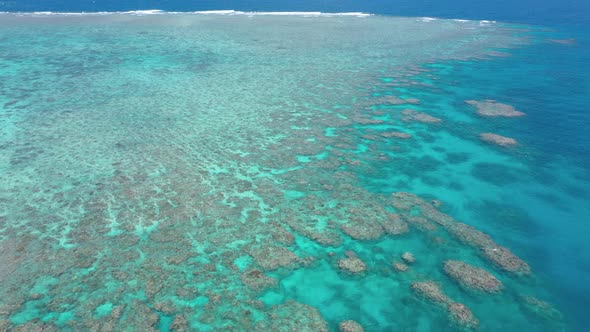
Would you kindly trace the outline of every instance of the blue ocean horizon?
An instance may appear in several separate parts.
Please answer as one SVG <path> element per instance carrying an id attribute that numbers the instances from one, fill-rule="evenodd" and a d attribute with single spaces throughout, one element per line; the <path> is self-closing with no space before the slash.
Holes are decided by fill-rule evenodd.
<path id="1" fill-rule="evenodd" d="M 246 30 L 230 29 L 231 18 L 214 18 L 208 24 L 185 16 L 187 26 L 203 24 L 220 36 L 186 32 L 170 18 L 140 18 L 127 26 L 115 20 L 125 31 L 120 39 L 98 18 L 69 23 L 67 17 L 56 16 L 69 30 L 10 14 L 0 16 L 0 109 L 8 120 L 21 115 L 26 120 L 1 122 L 0 146 L 12 159 L 0 167 L 5 194 L 0 199 L 11 207 L 0 211 L 0 249 L 15 234 L 58 234 L 55 242 L 70 250 L 90 239 L 92 222 L 104 217 L 113 229 L 96 231 L 93 236 L 134 237 L 111 245 L 121 257 L 137 260 L 150 271 L 160 272 L 158 264 L 175 265 L 156 253 L 175 247 L 161 237 L 153 248 L 133 254 L 122 247 L 150 243 L 161 226 L 176 218 L 206 230 L 229 228 L 232 237 L 248 233 L 248 228 L 232 228 L 230 220 L 245 224 L 258 220 L 287 229 L 273 250 L 287 246 L 300 257 L 319 257 L 287 273 L 282 269 L 291 263 L 262 261 L 260 253 L 271 249 L 248 247 L 240 254 L 217 251 L 198 234 L 183 228 L 190 241 L 165 228 L 173 243 L 189 244 L 197 257 L 183 258 L 219 279 L 219 284 L 247 283 L 252 272 L 270 279 L 256 279 L 257 303 L 244 305 L 253 322 L 264 322 L 262 306 L 282 309 L 271 313 L 283 318 L 282 304 L 294 300 L 318 309 L 333 330 L 345 314 L 377 331 L 415 326 L 424 332 L 447 321 L 438 308 L 425 306 L 426 319 L 400 308 L 424 305 L 405 292 L 407 280 L 369 265 L 392 265 L 390 254 L 410 247 L 418 257 L 416 265 L 407 264 L 420 278 L 433 272 L 450 296 L 471 305 L 484 331 L 511 329 L 586 331 L 590 325 L 590 283 L 590 134 L 590 0 L 415 1 L 285 0 L 120 1 L 0 0 L 0 12 L 117 12 L 151 10 L 174 12 L 204 11 L 366 13 L 387 17 L 375 19 L 375 27 L 394 25 L 393 17 L 436 18 L 455 40 L 447 58 L 445 44 L 416 63 L 388 65 L 388 49 L 371 50 L 361 33 L 345 40 L 350 63 L 338 57 L 338 50 L 322 32 L 306 46 L 320 49 L 318 59 L 284 40 L 302 37 L 290 28 L 304 25 L 295 17 L 283 25 L 272 17 L 266 24 L 285 31 L 266 44 L 262 30 L 236 19 Z M 468 250 L 455 246 L 453 236 L 414 235 L 366 240 L 345 226 L 335 232 L 332 218 L 348 218 L 351 210 L 397 212 L 409 221 L 414 215 L 379 205 L 397 191 L 415 193 L 447 214 L 484 233 L 528 263 L 534 276 L 515 276 L 484 260 L 477 243 Z M 217 309 L 212 309 L 216 296 L 201 288 L 191 291 L 189 282 L 183 290 L 172 290 L 149 308 L 159 315 L 158 329 L 167 331 L 182 309 L 206 308 L 211 317 L 189 320 L 189 326 L 225 326 L 223 302 L 235 295 L 245 303 L 239 290 L 228 289 Z M 59 297 L 70 290 L 52 287 L 63 282 L 59 275 L 37 277 L 31 298 L 19 301 L 20 309 L 0 318 L 16 325 L 37 319 L 63 327 L 76 320 L 76 309 L 57 309 Z M 504 306 L 505 297 L 490 300 L 447 281 L 438 261 L 451 255 L 494 272 L 507 285 L 503 296 L 517 302 L 532 294 L 540 298 L 495 312 L 493 308 Z M 369 266 L 366 279 L 338 275 L 334 256 L 355 259 L 358 254 Z M 292 62 L 316 68 L 324 61 L 337 63 L 335 71 L 318 71 L 318 85 L 308 85 L 287 66 Z M 511 118 L 474 116 L 474 105 L 496 105 L 496 100 L 527 115 Z M 244 106 L 270 109 L 265 117 L 244 111 L 235 120 L 223 110 L 239 109 L 241 103 L 223 95 L 226 83 L 230 91 L 244 91 Z M 102 243 L 83 252 L 81 281 L 95 268 L 106 276 L 116 272 L 86 260 Z M 122 295 L 113 300 L 93 303 L 93 318 L 111 317 Z M 492 147 L 481 142 L 481 133 L 498 133 L 516 141 Z M 191 102 L 198 102 L 221 114 L 204 112 L 220 121 L 195 120 Z M 259 142 L 253 130 L 264 117 L 289 134 L 267 130 Z M 201 209 L 176 211 L 194 197 L 215 197 Z M 58 157 L 66 150 L 84 161 L 77 169 Z M 515 309 L 525 313 L 511 324 L 491 323 L 485 319 L 508 319 Z M 132 292 L 150 276 L 139 274 L 135 280 L 121 278 Z M 217 242 L 231 248 L 242 246 L 214 230 Z M 456 36 L 452 19 L 474 20 Z M 490 26 L 490 35 L 465 37 L 461 33 Z M 207 137 L 206 127 L 220 125 L 223 139 Z M 122 218 L 131 218 L 139 214 L 138 226 L 116 227 Z M 355 70 L 360 76 L 370 69 L 382 75 L 353 82 Z M 354 43 L 361 43 L 367 64 L 357 62 Z M 95 127 L 74 116 L 84 112 L 100 124 Z M 319 219 L 303 226 L 294 221 L 316 213 Z M 402 294 L 393 305 L 379 290 Z M 420 57 L 413 43 L 404 41 L 409 56 Z M 290 91 L 286 78 L 309 89 Z M 159 298 L 142 290 L 130 299 Z M 196 146 L 202 146 L 221 155 L 200 155 Z M 53 44 L 62 42 L 70 52 L 62 56 Z M 84 32 L 78 37 L 69 24 L 82 24 Z M 30 231 L 37 220 L 47 220 L 49 225 Z M 293 146 L 293 152 L 276 152 L 274 146 Z M 237 127 L 235 136 L 225 134 L 224 125 Z M 85 140 L 80 128 L 101 138 Z M 44 143 L 53 140 L 65 146 L 63 151 Z M 39 35 L 35 35 L 25 24 L 39 24 Z M 408 317 L 406 324 L 386 320 L 392 317 Z M 106 277 L 110 295 L 118 283 Z M 255 156 L 276 156 L 257 165 Z M 332 187 L 350 191 L 350 195 L 332 193 Z M 233 270 L 243 274 L 236 279 L 223 273 Z M 200 168 L 208 158 L 219 165 Z M 180 276 L 175 281 L 194 278 L 174 269 Z M 31 53 L 26 38 L 37 38 Z M 366 27 L 347 16 L 341 21 Z M 249 75 L 233 75 L 234 65 Z M 448 227 L 435 219 L 428 227 Z M 223 69 L 233 73 L 223 84 Z M 225 209 L 216 210 L 215 199 L 221 200 Z M 151 224 L 145 221 L 156 214 L 161 219 Z M 149 35 L 163 44 L 150 46 Z M 182 91 L 174 89 L 177 84 L 187 90 L 186 102 Z M 302 307 L 286 307 L 287 316 Z M 239 87 L 242 80 L 259 86 Z M 153 204 L 158 212 L 141 210 Z M 325 114 L 336 114 L 332 125 Z M 75 288 L 87 296 L 81 282 Z M 182 298 L 194 291 L 194 301 Z M 557 316 L 565 325 L 552 325 Z M 177 48 L 176 53 L 166 54 L 166 48 Z M 120 124 L 128 131 L 112 131 Z M 321 23 L 322 28 L 335 29 L 331 24 Z M 149 104 L 146 114 L 136 111 Z M 200 185 L 211 189 L 193 192 Z M 296 156 L 296 162 L 279 159 Z M 85 231 L 75 232 L 78 222 Z M 428 20 L 408 20 L 426 24 Z"/>

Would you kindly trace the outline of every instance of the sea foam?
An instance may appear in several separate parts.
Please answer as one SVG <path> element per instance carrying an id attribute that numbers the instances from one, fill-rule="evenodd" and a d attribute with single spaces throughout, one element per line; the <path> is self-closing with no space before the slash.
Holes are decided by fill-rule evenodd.
<path id="1" fill-rule="evenodd" d="M 159 15 L 181 14 L 185 15 L 189 14 L 204 15 L 235 15 L 258 16 L 292 16 L 315 17 L 321 16 L 324 17 L 337 17 L 342 16 L 365 17 L 371 16 L 374 14 L 359 12 L 346 12 L 336 13 L 314 12 L 292 11 L 294 12 L 258 12 L 254 11 L 250 12 L 246 11 L 226 10 L 196 11 L 188 12 L 170 11 L 166 11 L 155 9 L 150 10 L 118 11 L 106 12 L 108 11 L 92 12 L 54 12 L 50 11 L 28 12 L 0 12 L 0 14 L 11 14 L 19 16 L 90 16 L 113 15 L 131 15 L 136 16 Z"/>

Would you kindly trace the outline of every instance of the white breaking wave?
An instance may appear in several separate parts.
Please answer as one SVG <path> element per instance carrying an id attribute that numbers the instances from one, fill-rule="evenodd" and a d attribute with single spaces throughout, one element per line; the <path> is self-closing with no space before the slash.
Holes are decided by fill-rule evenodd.
<path id="1" fill-rule="evenodd" d="M 124 15 L 142 16 L 153 15 L 168 15 L 172 14 L 177 15 L 183 14 L 210 15 L 235 15 L 258 16 L 292 16 L 315 17 L 319 16 L 326 17 L 351 16 L 356 17 L 365 17 L 372 16 L 372 14 L 360 12 L 324 13 L 326 12 L 250 12 L 231 10 L 194 11 L 190 12 L 184 12 L 166 11 L 154 9 L 154 10 L 119 11 L 109 12 L 53 12 L 49 11 L 37 12 L 0 12 L 0 14 L 11 14 L 21 16 L 48 16 L 52 15 L 61 16 L 79 16 Z"/>
<path id="2" fill-rule="evenodd" d="M 482 20 L 478 23 L 482 26 L 484 26 L 494 24 L 497 22 L 495 21 Z"/>
<path id="3" fill-rule="evenodd" d="M 371 16 L 372 14 L 357 12 L 328 13 L 322 12 L 249 12 L 230 10 L 218 10 L 214 11 L 201 11 L 189 12 L 195 14 L 207 14 L 230 15 L 237 15 L 260 16 L 264 16 L 268 15 L 277 16 L 347 16 L 364 17 Z"/>
<path id="4" fill-rule="evenodd" d="M 213 10 L 209 11 L 197 11 L 191 12 L 189 13 L 200 14 L 208 14 L 227 15 L 234 14 L 238 13 L 234 10 Z"/>
<path id="5" fill-rule="evenodd" d="M 436 18 L 428 17 L 423 17 L 419 18 L 420 21 L 425 22 L 429 22 L 437 20 Z"/>
<path id="6" fill-rule="evenodd" d="M 236 16 L 240 15 L 245 16 L 289 16 L 312 17 L 365 17 L 374 16 L 374 14 L 361 12 L 342 12 L 338 13 L 316 12 L 302 12 L 298 11 L 288 12 L 265 12 L 247 11 L 225 10 L 195 11 L 186 12 L 170 11 L 166 11 L 155 9 L 150 10 L 120 11 L 80 12 L 53 12 L 49 11 L 31 12 L 0 12 L 0 15 L 31 16 L 95 16 L 118 15 L 144 16 L 155 15 L 219 15 Z M 477 21 L 475 20 L 453 19 L 451 20 L 460 23 L 474 22 L 483 27 L 493 25 L 497 21 L 483 20 Z M 439 18 L 429 17 L 418 17 L 417 20 L 421 22 L 431 22 L 439 20 Z M 472 28 L 464 28 L 467 29 L 474 29 Z"/>

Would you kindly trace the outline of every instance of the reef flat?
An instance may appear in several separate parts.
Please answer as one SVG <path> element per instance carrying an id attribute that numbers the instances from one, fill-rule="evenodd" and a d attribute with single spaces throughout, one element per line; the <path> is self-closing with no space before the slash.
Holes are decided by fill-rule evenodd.
<path id="1" fill-rule="evenodd" d="M 527 247 L 511 247 L 502 232 L 509 233 L 512 221 L 526 213 L 510 204 L 501 188 L 524 179 L 527 191 L 546 187 L 528 182 L 532 149 L 511 129 L 527 121 L 529 113 L 492 96 L 448 92 L 453 64 L 494 61 L 534 42 L 528 27 L 487 22 L 355 15 L 238 15 L 178 14 L 136 15 L 120 13 L 99 15 L 0 14 L 0 268 L 0 330 L 30 331 L 34 329 L 86 331 L 325 331 L 568 330 L 568 325 L 545 276 L 536 275 L 537 264 L 527 262 Z M 485 224 L 485 212 L 493 211 L 506 226 Z"/>

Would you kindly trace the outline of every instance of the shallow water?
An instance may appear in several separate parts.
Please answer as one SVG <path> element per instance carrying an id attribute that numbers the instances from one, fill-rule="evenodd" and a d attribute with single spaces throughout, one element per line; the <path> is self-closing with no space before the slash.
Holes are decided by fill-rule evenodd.
<path id="1" fill-rule="evenodd" d="M 416 331 L 468 329 L 468 323 L 450 317 L 447 307 L 455 302 L 466 304 L 478 321 L 479 330 L 576 330 L 583 322 L 582 308 L 590 292 L 584 281 L 590 259 L 584 237 L 588 229 L 588 146 L 576 132 L 567 137 L 559 126 L 565 121 L 590 122 L 583 112 L 587 89 L 583 69 L 546 67 L 547 59 L 563 52 L 570 57 L 579 46 L 560 33 L 542 28 L 489 22 L 370 16 L 137 15 L 125 14 L 79 16 L 2 14 L 0 21 L 0 191 L 1 209 L 0 327 L 30 329 L 33 323 L 75 330 L 182 330 L 183 326 L 201 330 L 260 330 L 336 328 L 341 321 L 353 319 L 370 331 L 409 330 Z M 461 260 L 489 271 L 504 284 L 501 291 L 491 294 L 466 287 L 445 273 L 443 265 L 446 260 Z M 497 100 L 527 114 L 520 117 L 482 117 L 465 100 Z M 419 295 L 413 283 L 434 280 L 448 297 L 442 304 Z M 498 146 L 481 140 L 480 133 L 494 133 L 518 140 L 516 146 Z M 361 259 L 366 270 L 354 274 L 341 268 L 347 255 Z M 504 246 L 514 253 L 507 265 L 497 265 L 485 252 L 503 252 Z M 417 258 L 404 273 L 393 268 L 405 251 Z M 579 84 L 551 90 L 568 69 Z M 398 195 L 405 191 L 422 197 Z M 528 263 L 529 272 L 516 255 Z"/>

